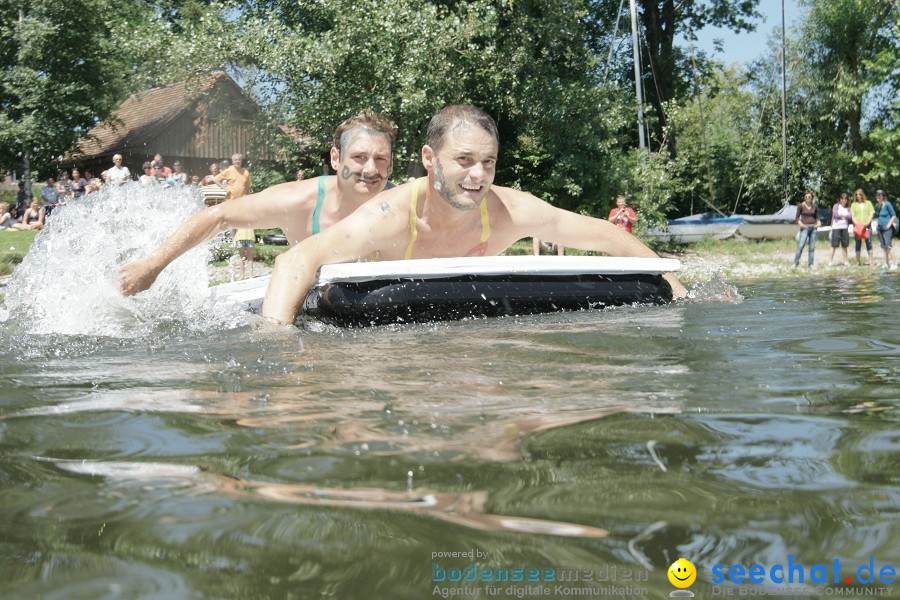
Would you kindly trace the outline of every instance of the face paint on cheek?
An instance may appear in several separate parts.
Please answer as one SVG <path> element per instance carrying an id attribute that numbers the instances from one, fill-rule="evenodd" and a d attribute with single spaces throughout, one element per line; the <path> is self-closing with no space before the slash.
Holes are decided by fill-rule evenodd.
<path id="1" fill-rule="evenodd" d="M 441 164 L 439 160 L 435 159 L 434 165 L 435 175 L 435 183 L 434 185 L 435 189 L 443 199 L 452 205 L 455 205 L 452 194 L 447 189 L 443 177 L 443 172 Z"/>
<path id="2" fill-rule="evenodd" d="M 345 166 L 342 169 L 341 173 L 341 177 L 346 180 L 350 179 L 354 174 L 354 173 L 350 171 L 349 167 Z"/>

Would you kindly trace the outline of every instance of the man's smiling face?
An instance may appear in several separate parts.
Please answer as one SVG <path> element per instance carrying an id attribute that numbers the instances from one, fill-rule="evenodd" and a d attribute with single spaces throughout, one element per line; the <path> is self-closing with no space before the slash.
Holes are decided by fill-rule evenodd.
<path id="1" fill-rule="evenodd" d="M 493 135 L 476 125 L 460 120 L 455 123 L 447 132 L 440 149 L 436 151 L 429 146 L 425 146 L 424 152 L 426 167 L 429 163 L 434 174 L 434 188 L 448 204 L 460 210 L 470 210 L 478 206 L 489 190 L 495 176 L 498 148 L 498 144 Z"/>

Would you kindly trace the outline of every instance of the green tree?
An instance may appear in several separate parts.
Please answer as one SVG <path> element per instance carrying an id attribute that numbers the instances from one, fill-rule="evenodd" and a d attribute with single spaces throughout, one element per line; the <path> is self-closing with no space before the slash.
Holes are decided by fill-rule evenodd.
<path id="1" fill-rule="evenodd" d="M 678 2 L 674 0 L 638 0 L 641 35 L 645 39 L 650 73 L 645 75 L 652 80 L 652 84 L 647 86 L 647 97 L 654 107 L 657 140 L 666 141 L 671 155 L 675 155 L 677 139 L 671 132 L 663 135 L 669 121 L 664 107 L 669 101 L 691 93 L 691 64 L 685 49 L 675 44 L 679 35 L 689 36 L 706 26 L 723 27 L 735 31 L 752 31 L 755 26 L 751 20 L 760 16 L 755 10 L 759 0 L 685 0 Z"/>
<path id="2" fill-rule="evenodd" d="M 0 12 L 5 16 L 0 23 L 0 165 L 48 172 L 56 160 L 131 93 L 140 89 L 198 77 L 227 64 L 228 55 L 218 56 L 214 50 L 230 27 L 221 8 L 198 1 L 185 2 L 175 11 L 173 3 L 163 0 L 159 4 L 140 0 L 24 0 L 0 0 Z M 84 15 L 103 15 L 95 22 L 85 24 Z"/>
<path id="3" fill-rule="evenodd" d="M 0 72 L 0 164 L 23 167 L 27 174 L 34 162 L 44 166 L 66 149 L 83 133 L 95 123 L 98 115 L 105 115 L 121 97 L 127 73 L 119 68 L 114 45 L 110 42 L 109 27 L 101 22 L 88 27 L 82 26 L 84 15 L 112 13 L 116 4 L 107 0 L 72 0 L 65 2 L 46 0 L 15 2 L 7 0 L 0 5 L 4 18 L 0 27 L 0 43 L 3 63 Z"/>
<path id="4" fill-rule="evenodd" d="M 471 102 L 486 109 L 497 119 L 501 132 L 500 183 L 525 188 L 563 206 L 576 207 L 601 190 L 609 150 L 616 145 L 615 130 L 621 126 L 621 111 L 611 89 L 599 87 L 597 60 L 588 45 L 589 3 L 584 0 L 490 0 L 456 1 L 396 0 L 388 10 L 377 0 L 325 0 L 311 4 L 271 0 L 249 4 L 240 18 L 240 61 L 258 67 L 256 84 L 268 86 L 277 118 L 310 135 L 324 152 L 335 124 L 366 106 L 388 114 L 401 128 L 396 151 L 397 172 L 421 173 L 419 155 L 429 117 L 446 104 Z"/>
<path id="5" fill-rule="evenodd" d="M 896 3 L 892 0 L 802 0 L 807 10 L 801 30 L 807 59 L 817 75 L 820 86 L 817 91 L 815 108 L 841 138 L 845 138 L 850 151 L 858 157 L 863 151 L 863 103 L 865 95 L 877 85 L 882 74 L 872 67 L 880 52 L 896 53 L 898 49 L 896 31 L 890 28 L 898 16 Z"/>

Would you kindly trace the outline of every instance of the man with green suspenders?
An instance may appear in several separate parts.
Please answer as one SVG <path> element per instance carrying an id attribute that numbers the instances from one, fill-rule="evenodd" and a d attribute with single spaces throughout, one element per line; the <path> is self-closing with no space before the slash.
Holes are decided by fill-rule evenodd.
<path id="1" fill-rule="evenodd" d="M 125 295 L 132 295 L 149 288 L 167 265 L 190 249 L 227 229 L 254 229 L 281 228 L 290 244 L 295 244 L 342 220 L 389 185 L 388 178 L 392 172 L 392 146 L 396 136 L 396 127 L 384 116 L 368 109 L 346 120 L 336 129 L 330 154 L 331 165 L 337 175 L 279 184 L 258 193 L 206 208 L 189 219 L 148 256 L 124 265 L 120 273 L 120 288 Z"/>
<path id="2" fill-rule="evenodd" d="M 263 306 L 263 316 L 283 323 L 293 323 L 320 267 L 325 264 L 349 262 L 372 256 L 386 260 L 498 255 L 520 238 L 536 237 L 579 249 L 603 252 L 613 256 L 656 257 L 655 253 L 628 232 L 605 220 L 597 219 L 557 208 L 526 192 L 493 185 L 499 142 L 496 124 L 487 113 L 468 104 L 445 107 L 430 121 L 421 160 L 428 176 L 385 191 L 366 203 L 354 213 L 322 233 L 305 239 L 277 258 Z M 675 298 L 685 297 L 687 291 L 673 274 L 665 274 Z"/>

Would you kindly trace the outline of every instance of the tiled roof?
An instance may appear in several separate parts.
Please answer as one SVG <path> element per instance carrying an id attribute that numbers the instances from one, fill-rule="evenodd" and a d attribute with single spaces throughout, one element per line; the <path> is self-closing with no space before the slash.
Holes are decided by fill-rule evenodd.
<path id="1" fill-rule="evenodd" d="M 217 73 L 201 83 L 188 84 L 184 82 L 165 88 L 156 88 L 134 94 L 125 101 L 111 116 L 94 127 L 87 136 L 78 142 L 72 154 L 84 157 L 91 157 L 121 151 L 131 147 L 140 147 L 152 141 L 171 123 L 187 110 L 200 95 L 211 88 L 222 79 L 231 79 L 224 73 Z"/>

